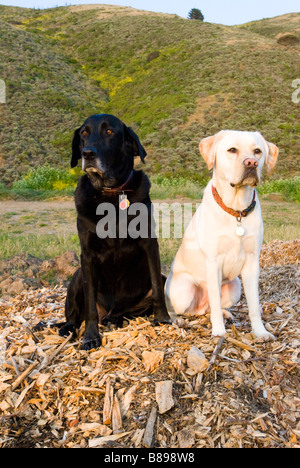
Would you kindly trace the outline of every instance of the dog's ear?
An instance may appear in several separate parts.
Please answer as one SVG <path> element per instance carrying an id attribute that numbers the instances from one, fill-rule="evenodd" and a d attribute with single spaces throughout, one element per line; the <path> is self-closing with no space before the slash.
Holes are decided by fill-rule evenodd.
<path id="1" fill-rule="evenodd" d="M 266 162 L 267 170 L 268 174 L 275 166 L 276 165 L 279 153 L 279 151 L 278 147 L 274 144 L 266 141 L 266 144 L 268 149 L 266 157 Z"/>
<path id="2" fill-rule="evenodd" d="M 76 167 L 78 164 L 78 160 L 81 159 L 80 142 L 80 137 L 79 133 L 81 129 L 82 128 L 79 128 L 75 130 L 72 143 L 72 149 L 71 168 L 72 168 Z"/>
<path id="3" fill-rule="evenodd" d="M 145 164 L 144 158 L 145 158 L 147 154 L 140 141 L 138 136 L 136 134 L 131 128 L 124 125 L 125 129 L 125 141 L 130 142 L 132 146 L 133 150 L 133 155 L 136 156 L 140 156 L 141 161 Z"/>
<path id="4" fill-rule="evenodd" d="M 207 137 L 201 140 L 199 147 L 200 152 L 205 161 L 207 165 L 209 170 L 213 168 L 215 162 L 217 145 L 224 131 L 220 131 L 220 132 L 213 136 Z"/>
<path id="5" fill-rule="evenodd" d="M 275 166 L 277 162 L 279 151 L 278 147 L 274 144 L 267 141 L 265 139 L 261 133 L 257 132 L 256 132 L 262 139 L 263 141 L 266 153 L 265 163 L 267 168 L 267 173 L 270 173 Z"/>

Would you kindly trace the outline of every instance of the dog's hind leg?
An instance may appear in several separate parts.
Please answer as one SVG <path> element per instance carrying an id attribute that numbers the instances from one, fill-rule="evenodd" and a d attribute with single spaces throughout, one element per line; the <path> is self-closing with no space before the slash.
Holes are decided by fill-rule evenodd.
<path id="1" fill-rule="evenodd" d="M 232 316 L 230 312 L 227 309 L 231 307 L 236 304 L 239 300 L 241 296 L 241 283 L 238 277 L 236 278 L 230 282 L 223 284 L 221 288 L 221 305 L 224 317 L 232 320 Z"/>
<path id="2" fill-rule="evenodd" d="M 67 336 L 71 332 L 75 337 L 76 331 L 80 326 L 84 319 L 84 299 L 82 281 L 82 273 L 80 268 L 75 273 L 68 288 L 66 301 L 65 306 L 65 311 L 66 323 L 60 328 L 59 333 L 62 336 Z"/>
<path id="3" fill-rule="evenodd" d="M 176 320 L 177 317 L 196 309 L 198 304 L 198 298 L 197 287 L 194 282 L 192 276 L 185 274 L 171 274 L 168 278 L 165 287 L 165 291 L 166 303 L 169 314 L 171 316 L 172 320 Z"/>

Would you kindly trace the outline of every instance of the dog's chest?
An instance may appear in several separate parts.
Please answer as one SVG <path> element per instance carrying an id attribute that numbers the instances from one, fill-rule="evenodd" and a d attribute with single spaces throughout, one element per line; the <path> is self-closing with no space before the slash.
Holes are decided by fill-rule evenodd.
<path id="1" fill-rule="evenodd" d="M 219 238 L 218 249 L 218 253 L 219 259 L 222 269 L 222 276 L 223 280 L 227 280 L 231 281 L 239 275 L 246 261 L 248 255 L 251 255 L 255 252 L 257 243 L 255 236 L 248 235 L 248 236 L 234 238 L 230 236 L 223 236 Z"/>

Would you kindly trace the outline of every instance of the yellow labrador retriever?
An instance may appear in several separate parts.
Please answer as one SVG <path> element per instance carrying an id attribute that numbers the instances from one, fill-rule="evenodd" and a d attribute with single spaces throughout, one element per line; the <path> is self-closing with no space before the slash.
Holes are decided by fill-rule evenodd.
<path id="1" fill-rule="evenodd" d="M 230 313 L 225 310 L 238 302 L 241 294 L 241 284 L 237 275 L 241 275 L 249 310 L 249 315 L 253 331 L 257 337 L 265 339 L 274 338 L 265 328 L 261 318 L 258 287 L 259 273 L 259 258 L 263 237 L 263 224 L 260 205 L 255 188 L 260 182 L 263 165 L 266 164 L 268 171 L 275 166 L 278 155 L 278 148 L 273 144 L 266 141 L 259 132 L 230 131 L 226 130 L 200 141 L 200 151 L 209 168 L 213 170 L 213 177 L 206 187 L 202 202 L 185 232 L 183 240 L 172 265 L 165 289 L 167 307 L 173 319 L 178 315 L 202 315 L 210 308 L 213 336 L 221 336 L 226 334 L 223 317 L 230 317 Z"/>

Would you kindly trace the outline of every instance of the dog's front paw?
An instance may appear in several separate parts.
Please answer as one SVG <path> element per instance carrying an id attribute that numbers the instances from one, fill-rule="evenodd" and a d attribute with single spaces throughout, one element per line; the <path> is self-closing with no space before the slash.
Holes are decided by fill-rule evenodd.
<path id="1" fill-rule="evenodd" d="M 67 337 L 71 332 L 72 334 L 74 339 L 76 336 L 76 328 L 74 324 L 72 323 L 66 322 L 64 325 L 63 323 L 59 330 L 59 335 L 65 337 Z"/>
<path id="2" fill-rule="evenodd" d="M 100 335 L 98 331 L 94 331 L 93 333 L 89 332 L 84 334 L 82 345 L 82 349 L 85 350 L 97 349 L 98 348 L 101 346 L 102 340 Z"/>
<path id="3" fill-rule="evenodd" d="M 155 313 L 154 318 L 154 323 L 155 325 L 164 324 L 172 324 L 172 320 L 167 311 L 160 311 L 157 313 Z"/>
<path id="4" fill-rule="evenodd" d="M 254 333 L 258 339 L 265 341 L 274 340 L 276 339 L 274 335 L 270 333 L 264 328 L 263 329 L 255 330 L 253 330 Z"/>
<path id="5" fill-rule="evenodd" d="M 212 331 L 212 336 L 225 336 L 226 334 L 226 330 L 224 326 L 225 325 L 221 325 L 219 326 L 213 326 Z"/>

